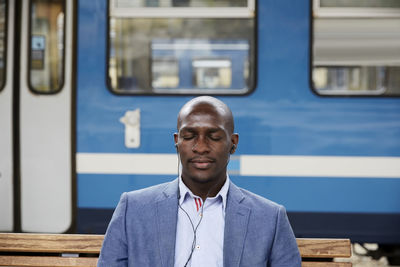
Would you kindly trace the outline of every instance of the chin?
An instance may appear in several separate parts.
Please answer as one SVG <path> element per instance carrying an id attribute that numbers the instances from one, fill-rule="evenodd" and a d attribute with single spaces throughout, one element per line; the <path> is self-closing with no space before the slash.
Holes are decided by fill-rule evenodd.
<path id="1" fill-rule="evenodd" d="M 211 182 L 216 179 L 210 178 L 210 176 L 209 175 L 205 176 L 207 175 L 202 176 L 204 175 L 196 175 L 191 177 L 192 180 L 198 183 L 202 183 L 203 184 Z"/>
<path id="2" fill-rule="evenodd" d="M 213 184 L 218 182 L 220 178 L 220 175 L 213 170 L 212 169 L 202 170 L 191 168 L 190 170 L 182 174 L 193 182 L 200 184 L 205 184 L 209 183 Z"/>

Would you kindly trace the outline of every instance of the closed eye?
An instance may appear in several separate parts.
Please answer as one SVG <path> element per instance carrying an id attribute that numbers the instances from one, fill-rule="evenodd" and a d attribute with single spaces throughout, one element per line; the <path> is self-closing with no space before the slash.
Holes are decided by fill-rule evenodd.
<path id="1" fill-rule="evenodd" d="M 181 137 L 185 140 L 190 140 L 194 138 L 194 135 L 185 135 Z"/>
<path id="2" fill-rule="evenodd" d="M 194 132 L 190 131 L 185 131 L 181 133 L 181 138 L 185 140 L 189 140 L 193 139 L 196 135 Z"/>
<path id="3" fill-rule="evenodd" d="M 210 139 L 214 141 L 218 141 L 222 139 L 222 137 L 218 135 L 219 136 L 212 135 L 211 134 Z"/>

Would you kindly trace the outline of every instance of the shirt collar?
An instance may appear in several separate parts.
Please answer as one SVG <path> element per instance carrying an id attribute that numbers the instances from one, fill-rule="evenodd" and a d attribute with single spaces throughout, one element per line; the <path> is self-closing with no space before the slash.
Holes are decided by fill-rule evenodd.
<path id="1" fill-rule="evenodd" d="M 182 205 L 187 196 L 191 196 L 194 200 L 194 198 L 199 198 L 201 197 L 194 195 L 191 191 L 183 182 L 181 176 L 179 176 L 179 194 L 180 192 L 179 204 Z M 224 184 L 221 188 L 217 195 L 213 198 L 221 197 L 223 206 L 223 211 L 225 211 L 228 191 L 230 182 L 229 176 L 230 175 L 226 174 L 227 176 L 226 180 Z"/>

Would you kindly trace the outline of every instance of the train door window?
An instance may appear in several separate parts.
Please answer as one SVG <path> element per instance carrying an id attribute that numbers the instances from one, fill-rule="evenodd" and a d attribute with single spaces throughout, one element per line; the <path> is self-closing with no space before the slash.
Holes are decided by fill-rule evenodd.
<path id="1" fill-rule="evenodd" d="M 230 88 L 232 83 L 232 74 L 231 61 L 222 59 L 197 59 L 192 62 L 193 76 L 193 82 L 197 88 Z"/>
<path id="2" fill-rule="evenodd" d="M 4 0 L 0 0 L 0 92 L 3 88 L 5 83 L 5 75 L 6 55 L 6 36 L 7 30 L 6 32 L 7 24 L 6 1 Z"/>
<path id="3" fill-rule="evenodd" d="M 61 90 L 64 80 L 64 29 L 65 21 L 64 16 L 65 4 L 65 0 L 32 0 L 30 8 L 30 29 L 29 70 L 29 79 L 30 87 L 34 92 L 44 94 L 55 93 Z"/>
<path id="4" fill-rule="evenodd" d="M 179 83 L 179 71 L 178 62 L 176 58 L 171 58 L 165 57 L 167 58 L 153 58 L 151 66 L 152 70 L 152 86 L 154 89 L 161 88 L 174 88 L 178 87 Z"/>
<path id="5" fill-rule="evenodd" d="M 110 17 L 109 24 L 108 81 L 110 89 L 115 93 L 132 94 L 244 94 L 253 89 L 255 68 L 255 0 L 217 0 L 213 1 L 201 0 L 162 0 L 140 1 L 109 0 L 109 7 Z M 208 63 L 212 65 L 206 67 Z"/>
<path id="6" fill-rule="evenodd" d="M 400 96 L 400 0 L 367 0 L 363 1 L 355 0 L 313 0 L 313 32 L 313 68 L 311 73 L 314 90 L 321 95 L 363 95 L 386 96 Z"/>

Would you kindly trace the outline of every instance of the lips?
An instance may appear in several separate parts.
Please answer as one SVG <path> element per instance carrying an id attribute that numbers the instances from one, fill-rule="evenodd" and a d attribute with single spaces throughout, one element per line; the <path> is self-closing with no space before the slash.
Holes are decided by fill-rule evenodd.
<path id="1" fill-rule="evenodd" d="M 197 169 L 207 169 L 211 167 L 211 166 L 215 161 L 215 160 L 208 158 L 192 158 L 194 159 L 190 159 L 189 162 L 190 163 Z"/>

